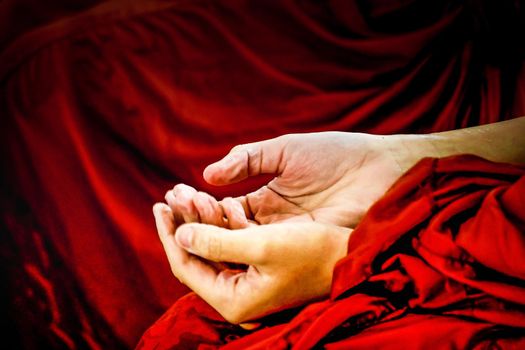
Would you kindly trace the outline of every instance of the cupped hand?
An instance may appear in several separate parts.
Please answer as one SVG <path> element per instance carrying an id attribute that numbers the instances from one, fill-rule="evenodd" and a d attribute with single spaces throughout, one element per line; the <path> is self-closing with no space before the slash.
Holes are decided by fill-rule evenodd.
<path id="1" fill-rule="evenodd" d="M 335 226 L 311 222 L 301 223 L 285 223 L 260 226 L 256 225 L 241 229 L 232 230 L 212 225 L 193 223 L 177 227 L 174 214 L 168 205 L 159 203 L 154 206 L 154 213 L 158 232 L 169 260 L 174 275 L 211 305 L 230 323 L 239 323 L 255 319 L 278 310 L 303 304 L 326 296 L 330 290 L 333 269 L 337 261 L 346 255 L 347 243 L 351 230 Z M 246 265 L 247 269 L 233 270 L 214 263 L 227 262 Z"/>
<path id="2" fill-rule="evenodd" d="M 306 134 L 291 134 L 260 142 L 236 146 L 221 160 L 208 166 L 204 172 L 204 178 L 209 184 L 224 185 L 238 182 L 248 177 L 260 174 L 276 174 L 275 178 L 257 191 L 235 199 L 243 208 L 247 218 L 261 224 L 296 221 L 313 221 L 347 227 L 355 227 L 370 206 L 382 196 L 407 168 L 406 163 L 411 165 L 417 161 L 406 160 L 411 156 L 408 152 L 403 152 L 402 142 L 394 136 L 384 136 L 356 133 L 325 132 Z M 227 207 L 232 205 L 232 201 L 228 199 Z"/>

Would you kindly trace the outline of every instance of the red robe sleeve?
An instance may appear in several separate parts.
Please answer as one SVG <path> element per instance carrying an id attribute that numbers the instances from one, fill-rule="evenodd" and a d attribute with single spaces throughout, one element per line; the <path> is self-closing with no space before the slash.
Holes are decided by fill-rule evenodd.
<path id="1" fill-rule="evenodd" d="M 138 349 L 224 348 L 229 349 L 307 349 L 318 346 L 334 349 L 404 348 L 409 349 L 434 348 L 483 348 L 489 344 L 503 348 L 517 348 L 525 346 L 525 168 L 506 164 L 493 163 L 474 156 L 465 155 L 441 159 L 424 159 L 401 178 L 380 201 L 373 206 L 351 236 L 348 245 L 348 254 L 335 268 L 331 299 L 308 305 L 289 320 L 265 324 L 258 330 L 250 333 L 227 323 L 194 294 L 182 299 L 144 334 Z"/>

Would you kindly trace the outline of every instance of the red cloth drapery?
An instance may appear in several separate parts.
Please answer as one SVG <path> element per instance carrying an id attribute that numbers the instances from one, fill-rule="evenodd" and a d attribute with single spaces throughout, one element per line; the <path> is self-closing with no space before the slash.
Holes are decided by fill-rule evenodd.
<path id="1" fill-rule="evenodd" d="M 458 156 L 444 159 L 425 159 L 404 175 L 382 199 L 373 206 L 350 237 L 348 254 L 335 268 L 331 300 L 308 305 L 291 320 L 285 319 L 275 325 L 274 319 L 258 331 L 248 332 L 225 322 L 207 305 L 194 294 L 181 299 L 158 321 L 145 334 L 137 349 L 175 349 L 208 348 L 223 345 L 225 349 L 309 349 L 319 345 L 331 349 L 366 349 L 389 348 L 417 349 L 428 348 L 485 348 L 490 345 L 499 348 L 522 348 L 525 344 L 525 168 L 493 163 L 471 156 Z"/>
<path id="2" fill-rule="evenodd" d="M 215 188 L 205 184 L 200 175 L 204 166 L 225 154 L 233 145 L 293 132 L 337 130 L 383 133 L 438 131 L 496 121 L 525 114 L 523 55 L 519 7 L 514 2 L 440 1 L 275 1 L 160 0 L 156 1 L 109 1 L 73 16 L 72 11 L 95 3 L 86 0 L 53 14 L 51 5 L 42 26 L 25 29 L 19 19 L 25 7 L 8 12 L 13 0 L 1 3 L 2 17 L 18 28 L 2 39 L 0 59 L 0 131 L 2 182 L 2 222 L 1 259 L 6 288 L 2 303 L 9 317 L 2 331 L 26 348 L 130 348 L 145 330 L 166 308 L 187 291 L 172 278 L 151 218 L 151 204 L 162 198 L 165 190 L 177 182 L 184 182 L 221 197 L 246 192 L 262 182 L 257 180 L 229 188 Z"/>

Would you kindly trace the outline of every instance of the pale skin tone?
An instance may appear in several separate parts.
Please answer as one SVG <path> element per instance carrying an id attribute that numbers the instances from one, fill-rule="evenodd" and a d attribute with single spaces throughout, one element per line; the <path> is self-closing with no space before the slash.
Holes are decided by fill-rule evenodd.
<path id="1" fill-rule="evenodd" d="M 281 309 L 326 297 L 330 289 L 333 269 L 337 261 L 346 255 L 346 247 L 351 231 L 374 202 L 378 200 L 403 173 L 424 157 L 442 157 L 456 154 L 471 153 L 494 161 L 525 164 L 525 117 L 478 127 L 425 135 L 395 135 L 385 136 L 339 132 L 287 135 L 274 139 L 235 147 L 225 158 L 207 167 L 204 172 L 205 181 L 215 185 L 222 185 L 241 181 L 249 176 L 265 173 L 276 174 L 275 178 L 257 191 L 235 199 L 229 198 L 219 202 L 209 195 L 185 185 L 178 185 L 166 193 L 167 204 L 157 203 L 154 207 L 157 228 L 174 275 L 187 285 L 232 323 L 241 323 Z M 244 270 L 232 270 L 221 262 L 241 263 L 248 267 Z"/>

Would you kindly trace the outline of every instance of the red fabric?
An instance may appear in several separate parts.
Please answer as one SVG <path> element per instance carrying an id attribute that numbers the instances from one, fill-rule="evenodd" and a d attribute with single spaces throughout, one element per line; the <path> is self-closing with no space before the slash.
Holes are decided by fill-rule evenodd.
<path id="1" fill-rule="evenodd" d="M 2 1 L 2 25 L 11 30 L 3 32 L 0 59 L 0 134 L 2 179 L 0 255 L 6 282 L 2 302 L 8 316 L 1 330 L 27 348 L 129 348 L 135 344 L 146 327 L 187 290 L 175 282 L 155 232 L 150 207 L 175 183 L 184 182 L 219 196 L 244 193 L 264 182 L 260 179 L 229 188 L 216 188 L 205 184 L 200 175 L 205 165 L 223 156 L 234 145 L 292 132 L 339 130 L 384 133 L 437 131 L 492 122 L 525 114 L 525 95 L 520 14 L 514 2 L 450 1 L 409 0 L 392 3 L 377 1 L 256 1 L 234 0 L 111 1 L 72 16 L 78 10 L 96 3 L 85 0 L 74 3 L 57 0 L 44 11 L 28 8 L 33 2 Z M 41 14 L 34 23 L 19 14 Z"/>
<path id="2" fill-rule="evenodd" d="M 525 168 L 493 163 L 471 156 L 458 156 L 444 159 L 425 159 L 404 175 L 382 199 L 372 207 L 350 238 L 347 257 L 340 261 L 335 269 L 331 300 L 308 305 L 289 322 L 272 325 L 263 321 L 263 329 L 250 333 L 221 321 L 214 311 L 195 295 L 181 299 L 145 333 L 137 349 L 169 349 L 214 348 L 224 344 L 224 349 L 306 349 L 322 345 L 328 349 L 427 348 L 484 348 L 491 346 L 516 349 L 525 345 Z"/>

